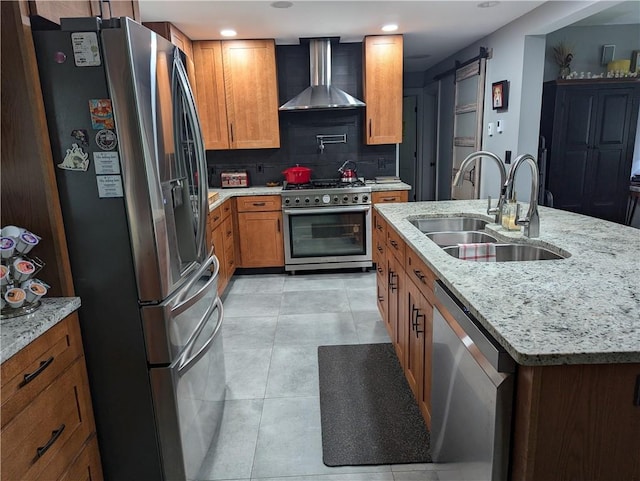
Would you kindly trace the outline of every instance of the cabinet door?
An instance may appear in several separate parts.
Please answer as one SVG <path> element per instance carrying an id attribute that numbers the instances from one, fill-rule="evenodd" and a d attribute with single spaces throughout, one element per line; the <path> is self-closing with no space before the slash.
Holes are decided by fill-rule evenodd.
<path id="1" fill-rule="evenodd" d="M 402 366 L 405 367 L 406 331 L 406 323 L 402 322 L 404 315 L 404 306 L 403 297 L 406 277 L 401 265 L 393 255 L 387 255 L 388 277 L 388 309 L 387 313 L 388 321 L 388 330 L 398 358 Z"/>
<path id="2" fill-rule="evenodd" d="M 229 131 L 230 147 L 235 149 L 274 148 L 280 147 L 277 84 L 274 41 L 270 40 L 248 40 L 246 41 L 225 41 L 222 46 L 223 54 L 224 80 Z"/>
<path id="3" fill-rule="evenodd" d="M 407 335 L 406 346 L 406 357 L 404 366 L 405 376 L 412 391 L 417 401 L 421 400 L 422 394 L 422 389 L 424 365 L 424 329 L 426 317 L 429 313 L 427 307 L 427 302 L 412 282 L 408 282 L 405 291 L 405 296 L 403 300 L 406 304 L 407 308 L 405 317 L 402 321 L 406 326 Z"/>
<path id="4" fill-rule="evenodd" d="M 560 101 L 556 103 L 562 106 L 554 121 L 555 129 L 549 173 L 549 188 L 554 198 L 554 207 L 574 212 L 585 213 L 586 209 L 585 202 L 588 194 L 585 190 L 588 185 L 588 169 L 590 150 L 590 140 L 595 128 L 595 107 L 597 100 L 597 92 L 592 89 L 563 89 L 560 94 Z"/>
<path id="5" fill-rule="evenodd" d="M 598 95 L 595 116 L 595 131 L 593 135 L 588 175 L 589 184 L 586 189 L 588 193 L 586 210 L 588 215 L 620 223 L 624 222 L 632 161 L 638 110 L 638 104 L 633 97 L 634 88 L 603 90 Z"/>
<path id="6" fill-rule="evenodd" d="M 95 0 L 91 1 L 94 16 L 100 16 L 105 19 L 123 17 L 129 17 L 139 22 L 140 20 L 139 6 L 137 0 L 110 0 L 107 2 Z M 82 3 L 80 2 L 70 2 L 73 3 Z"/>
<path id="7" fill-rule="evenodd" d="M 224 81 L 222 61 L 222 50 L 220 41 L 195 41 L 193 45 L 195 68 L 197 106 L 203 134 L 206 150 L 229 149 L 229 140 L 227 124 L 227 114 L 225 102 Z"/>
<path id="8" fill-rule="evenodd" d="M 35 1 L 29 1 L 29 10 L 31 15 L 37 15 L 59 24 L 61 18 L 74 17 L 90 17 L 94 15 L 93 8 L 95 8 L 89 0 L 81 1 L 55 1 L 37 0 Z"/>
<path id="9" fill-rule="evenodd" d="M 238 229 L 240 240 L 241 267 L 284 267 L 284 251 L 281 212 L 239 212 L 238 217 Z"/>
<path id="10" fill-rule="evenodd" d="M 365 144 L 389 144 L 402 142 L 402 107 L 403 93 L 402 89 L 403 75 L 403 37 L 399 35 L 365 37 L 364 46 L 364 101 L 366 105 Z"/>

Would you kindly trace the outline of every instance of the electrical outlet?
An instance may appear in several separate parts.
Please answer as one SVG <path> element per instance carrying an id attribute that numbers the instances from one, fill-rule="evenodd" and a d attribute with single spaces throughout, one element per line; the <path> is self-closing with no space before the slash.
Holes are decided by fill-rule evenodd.
<path id="1" fill-rule="evenodd" d="M 256 170 L 258 173 L 262 173 L 263 171 L 263 164 L 256 164 Z"/>
<path id="2" fill-rule="evenodd" d="M 499 118 L 496 122 L 496 132 L 500 134 L 504 132 L 504 121 L 500 119 Z"/>
<path id="3" fill-rule="evenodd" d="M 492 137 L 494 134 L 494 124 L 493 122 L 489 122 L 488 124 L 488 128 L 487 132 L 488 136 Z"/>

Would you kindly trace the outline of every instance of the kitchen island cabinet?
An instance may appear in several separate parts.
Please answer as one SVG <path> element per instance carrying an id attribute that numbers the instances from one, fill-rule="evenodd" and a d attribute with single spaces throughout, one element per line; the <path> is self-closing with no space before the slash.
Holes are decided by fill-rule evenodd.
<path id="1" fill-rule="evenodd" d="M 241 197 L 237 199 L 238 223 L 238 233 L 240 241 L 240 267 L 246 268 L 267 267 L 284 267 L 284 250 L 282 225 L 281 196 L 252 196 L 250 197 Z"/>
<path id="2" fill-rule="evenodd" d="M 380 36 L 368 36 L 364 38 L 363 46 L 364 50 L 364 101 L 366 105 L 365 110 L 365 144 L 370 145 L 402 143 L 403 68 L 403 35 L 382 35 Z"/>
<path id="3" fill-rule="evenodd" d="M 2 405 L 1 409 L 2 479 L 102 480 L 102 471 L 78 318 L 74 310 L 80 305 L 77 298 L 44 299 L 41 309 L 30 315 L 2 320 Z"/>
<path id="4" fill-rule="evenodd" d="M 239 40 L 235 41 L 193 41 L 198 112 L 200 116 L 206 150 L 269 148 L 280 148 L 277 84 L 275 54 L 275 45 L 273 40 Z"/>
<path id="5" fill-rule="evenodd" d="M 378 213 L 387 224 L 387 229 L 396 232 L 406 244 L 406 257 L 414 256 L 420 264 L 412 281 L 417 288 L 426 269 L 432 273 L 424 278 L 431 286 L 437 278 L 517 363 L 513 429 L 511 435 L 511 479 L 519 481 L 583 479 L 608 481 L 612 479 L 638 479 L 640 468 L 638 457 L 628 455 L 640 451 L 640 407 L 636 401 L 640 368 L 640 331 L 637 324 L 637 313 L 640 309 L 637 293 L 637 230 L 602 220 L 549 208 L 540 207 L 540 238 L 526 239 L 518 232 L 509 232 L 494 224 L 488 224 L 487 230 L 501 241 L 538 245 L 565 255 L 564 259 L 539 261 L 483 263 L 463 261 L 450 256 L 418 230 L 410 220 L 425 217 L 471 216 L 491 221 L 484 212 L 486 200 L 377 205 Z M 438 300 L 428 298 L 429 289 L 419 289 L 435 308 Z M 406 261 L 406 274 L 411 278 L 413 269 Z M 430 354 L 425 354 L 425 373 L 428 369 Z M 443 305 L 437 309 L 447 316 Z"/>

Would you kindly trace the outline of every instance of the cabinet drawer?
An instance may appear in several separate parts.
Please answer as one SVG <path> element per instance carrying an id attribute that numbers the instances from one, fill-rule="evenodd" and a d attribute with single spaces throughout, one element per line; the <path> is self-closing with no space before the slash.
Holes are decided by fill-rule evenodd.
<path id="1" fill-rule="evenodd" d="M 77 314 L 74 312 L 24 348 L 2 364 L 1 368 L 2 382 L 2 395 L 1 422 L 3 427 L 15 417 L 21 410 L 56 378 L 76 359 L 82 355 L 82 343 Z"/>
<path id="2" fill-rule="evenodd" d="M 377 281 L 379 285 L 380 283 L 385 284 L 385 288 L 386 287 L 388 271 L 387 270 L 387 263 L 386 256 L 378 256 L 376 263 L 376 273 L 378 277 Z"/>
<path id="3" fill-rule="evenodd" d="M 374 208 L 373 219 L 373 227 L 374 231 L 373 236 L 375 239 L 377 235 L 383 242 L 386 242 L 387 232 L 387 223 Z"/>
<path id="4" fill-rule="evenodd" d="M 393 253 L 394 257 L 397 259 L 401 266 L 404 266 L 405 262 L 405 244 L 404 240 L 400 237 L 394 229 L 388 227 L 387 232 L 387 247 L 389 251 Z"/>
<path id="5" fill-rule="evenodd" d="M 86 444 L 83 449 L 73 462 L 69 468 L 58 481 L 103 481 L 103 476 L 96 435 L 93 435 Z"/>
<path id="6" fill-rule="evenodd" d="M 0 440 L 3 448 L 1 454 L 1 478 L 7 480 L 58 479 L 76 457 L 87 439 L 95 429 L 83 356 L 75 361 L 67 370 L 44 390 L 2 429 Z"/>
<path id="7" fill-rule="evenodd" d="M 408 202 L 408 191 L 384 191 L 382 192 L 372 192 L 372 201 L 375 205 L 375 203 L 389 203 Z"/>
<path id="8" fill-rule="evenodd" d="M 223 220 L 227 219 L 230 215 L 232 211 L 232 204 L 231 200 L 226 200 L 220 207 L 222 216 L 222 220 Z"/>
<path id="9" fill-rule="evenodd" d="M 266 196 L 255 196 L 239 197 L 236 199 L 238 212 L 272 211 L 277 211 L 281 210 L 281 196 L 268 195 Z"/>
<path id="10" fill-rule="evenodd" d="M 405 268 L 407 275 L 425 297 L 431 304 L 435 304 L 435 298 L 433 290 L 436 277 L 429 267 L 422 261 L 412 249 L 407 248 L 405 254 L 406 259 Z"/>
<path id="11" fill-rule="evenodd" d="M 209 229 L 212 231 L 218 227 L 222 222 L 223 218 L 223 214 L 221 206 L 219 206 L 209 212 L 208 223 L 209 221 Z"/>

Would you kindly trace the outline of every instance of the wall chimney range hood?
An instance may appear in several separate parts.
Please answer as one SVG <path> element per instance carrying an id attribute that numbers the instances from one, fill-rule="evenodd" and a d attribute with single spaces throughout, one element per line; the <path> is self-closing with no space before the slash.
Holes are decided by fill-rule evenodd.
<path id="1" fill-rule="evenodd" d="M 331 39 L 327 38 L 309 39 L 310 61 L 310 86 L 292 99 L 279 107 L 279 111 L 294 111 L 336 109 L 352 109 L 365 106 L 363 102 L 340 89 L 331 85 Z"/>

